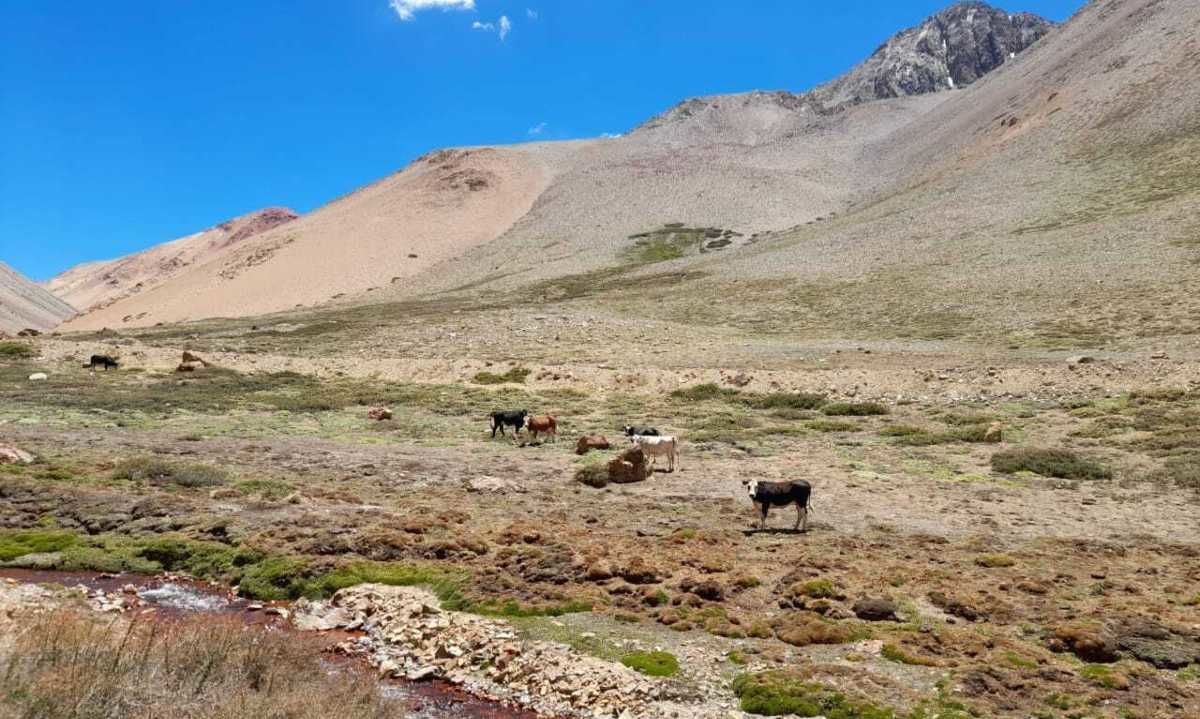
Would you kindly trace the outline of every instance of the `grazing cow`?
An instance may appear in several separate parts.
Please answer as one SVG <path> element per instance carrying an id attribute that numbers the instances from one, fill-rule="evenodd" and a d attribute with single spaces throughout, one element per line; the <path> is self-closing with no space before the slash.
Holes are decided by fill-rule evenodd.
<path id="1" fill-rule="evenodd" d="M 809 482 L 801 480 L 782 482 L 770 482 L 746 479 L 742 481 L 753 504 L 761 513 L 759 528 L 765 529 L 770 507 L 785 507 L 792 504 L 796 506 L 797 516 L 793 530 L 807 531 L 808 514 L 812 489 Z"/>
<path id="2" fill-rule="evenodd" d="M 669 472 L 674 472 L 676 468 L 678 449 L 678 442 L 673 436 L 654 436 L 634 435 L 631 440 L 635 445 L 641 448 L 651 461 L 651 465 L 655 464 L 658 457 L 667 457 L 669 464 Z"/>
<path id="3" fill-rule="evenodd" d="M 119 368 L 119 364 L 117 360 L 107 355 L 92 355 L 88 364 L 84 365 L 85 368 L 94 369 L 101 365 L 106 371 L 110 367 L 115 369 Z"/>
<path id="4" fill-rule="evenodd" d="M 492 421 L 492 439 L 494 437 L 499 429 L 501 436 L 505 436 L 504 429 L 505 425 L 514 427 L 514 433 L 518 435 L 525 422 L 528 415 L 528 410 L 521 410 L 519 411 L 499 411 L 495 412 L 491 415 Z"/>
<path id="5" fill-rule="evenodd" d="M 535 441 L 539 433 L 544 434 L 557 441 L 557 422 L 555 417 L 547 415 L 543 416 L 532 416 L 527 419 L 526 426 Z"/>
<path id="6" fill-rule="evenodd" d="M 627 425 L 623 429 L 624 434 L 631 438 L 637 436 L 660 436 L 660 432 L 656 428 L 650 427 L 643 427 Z"/>

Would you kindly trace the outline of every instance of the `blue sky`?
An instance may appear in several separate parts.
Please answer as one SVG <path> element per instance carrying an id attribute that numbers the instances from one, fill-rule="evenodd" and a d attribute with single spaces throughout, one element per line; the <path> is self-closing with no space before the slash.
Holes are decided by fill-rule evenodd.
<path id="1" fill-rule="evenodd" d="M 282 205 L 304 212 L 400 168 L 434 147 L 586 137 L 623 132 L 685 97 L 757 89 L 803 90 L 829 79 L 866 57 L 888 36 L 947 5 L 950 0 L 864 0 L 840 2 L 797 0 L 242 0 L 138 0 L 76 3 L 4 0 L 0 10 L 0 259 L 39 280 L 81 261 L 114 257 L 196 231 L 260 207 Z M 1013 0 L 1000 5 L 1065 20 L 1083 0 Z"/>

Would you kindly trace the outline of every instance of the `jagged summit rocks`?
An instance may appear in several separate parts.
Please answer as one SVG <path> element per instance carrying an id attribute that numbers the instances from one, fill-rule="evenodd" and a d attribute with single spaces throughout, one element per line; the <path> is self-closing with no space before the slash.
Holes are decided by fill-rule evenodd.
<path id="1" fill-rule="evenodd" d="M 898 33 L 881 46 L 864 62 L 842 77 L 815 90 L 813 94 L 827 107 L 866 102 L 873 100 L 931 93 L 969 85 L 1034 44 L 1054 28 L 1055 24 L 1032 13 L 1010 13 L 982 2 L 961 2 L 935 14 L 919 25 Z"/>
<path id="2" fill-rule="evenodd" d="M 920 24 L 899 32 L 878 48 L 871 56 L 844 75 L 809 92 L 797 94 L 785 91 L 759 92 L 688 99 L 637 128 L 647 130 L 702 116 L 708 110 L 733 104 L 743 109 L 768 105 L 782 111 L 821 116 L 870 101 L 928 94 L 967 86 L 1021 53 L 1056 27 L 1055 23 L 1032 13 L 1010 13 L 982 2 L 961 2 L 933 15 Z"/>

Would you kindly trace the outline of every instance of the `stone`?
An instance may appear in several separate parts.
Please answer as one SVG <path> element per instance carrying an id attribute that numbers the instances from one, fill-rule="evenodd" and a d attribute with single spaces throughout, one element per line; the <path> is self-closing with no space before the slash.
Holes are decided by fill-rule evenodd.
<path id="1" fill-rule="evenodd" d="M 1003 440 L 1003 424 L 999 422 L 993 422 L 989 426 L 984 435 L 983 441 L 986 443 L 1001 443 Z"/>
<path id="2" fill-rule="evenodd" d="M 646 481 L 651 475 L 651 467 L 647 464 L 645 454 L 640 447 L 632 447 L 608 463 L 607 468 L 609 481 L 618 484 L 625 484 Z"/>
<path id="3" fill-rule="evenodd" d="M 393 413 L 391 409 L 383 407 L 373 407 L 368 410 L 367 418 L 376 421 L 383 421 L 393 419 Z"/>
<path id="4" fill-rule="evenodd" d="M 1096 362 L 1095 357 L 1084 355 L 1074 356 L 1067 359 L 1067 365 L 1077 365 L 1092 364 Z"/>
<path id="5" fill-rule="evenodd" d="M 30 453 L 12 446 L 0 445 L 0 464 L 30 464 L 35 461 L 35 457 Z"/>
<path id="6" fill-rule="evenodd" d="M 48 379 L 48 375 L 43 372 L 38 372 L 32 374 L 28 376 L 29 381 L 44 381 Z"/>
<path id="7" fill-rule="evenodd" d="M 584 455 L 593 450 L 608 450 L 611 446 L 609 441 L 604 435 L 586 435 L 579 438 L 576 445 L 575 453 L 580 456 Z"/>
<path id="8" fill-rule="evenodd" d="M 897 621 L 897 605 L 890 600 L 882 598 L 866 598 L 858 601 L 853 605 L 852 609 L 856 617 L 865 621 Z"/>
<path id="9" fill-rule="evenodd" d="M 1069 652 L 1086 661 L 1096 663 L 1111 663 L 1119 660 L 1118 647 L 1112 635 L 1101 626 L 1089 623 L 1069 623 L 1055 628 L 1054 635 L 1049 644 L 1052 650 Z"/>

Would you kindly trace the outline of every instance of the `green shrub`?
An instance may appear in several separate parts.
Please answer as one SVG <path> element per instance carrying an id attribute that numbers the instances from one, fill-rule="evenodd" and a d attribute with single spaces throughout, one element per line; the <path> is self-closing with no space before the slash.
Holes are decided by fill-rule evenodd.
<path id="1" fill-rule="evenodd" d="M 1016 560 L 1008 555 L 1000 554 L 990 554 L 988 555 L 981 555 L 974 560 L 975 564 L 981 567 L 988 568 L 1004 568 L 1016 565 Z"/>
<path id="2" fill-rule="evenodd" d="M 806 424 L 808 428 L 818 432 L 832 433 L 839 432 L 856 432 L 862 429 L 857 423 L 846 421 L 821 419 L 811 421 Z"/>
<path id="3" fill-rule="evenodd" d="M 743 403 L 755 409 L 767 409 L 813 410 L 818 409 L 826 403 L 826 396 L 808 393 L 774 392 L 763 394 L 744 394 L 740 399 Z"/>
<path id="4" fill-rule="evenodd" d="M 800 588 L 800 593 L 810 598 L 817 599 L 824 599 L 835 598 L 839 594 L 831 581 L 826 579 L 818 579 L 805 582 Z"/>
<path id="5" fill-rule="evenodd" d="M 1018 448 L 997 453 L 991 458 L 991 465 L 994 471 L 1007 474 L 1025 471 L 1048 477 L 1084 480 L 1101 480 L 1111 478 L 1112 474 L 1108 468 L 1096 461 L 1079 455 L 1069 450 L 1059 449 Z"/>
<path id="6" fill-rule="evenodd" d="M 632 652 L 621 657 L 621 663 L 645 675 L 657 677 L 672 677 L 679 673 L 679 666 L 677 658 L 668 652 Z"/>
<path id="7" fill-rule="evenodd" d="M 39 354 L 33 345 L 21 342 L 8 341 L 0 342 L 0 360 L 13 360 L 30 359 Z"/>
<path id="8" fill-rule="evenodd" d="M 72 533 L 63 531 L 43 530 L 31 530 L 29 531 L 0 532 L 0 562 L 7 562 L 28 554 L 38 554 L 59 552 L 72 546 L 78 541 L 78 537 Z"/>
<path id="9" fill-rule="evenodd" d="M 528 376 L 531 372 L 528 368 L 515 367 L 502 374 L 498 374 L 488 371 L 482 371 L 476 374 L 473 378 L 474 383 L 484 385 L 494 385 L 510 383 L 521 384 L 525 383 Z"/>
<path id="10" fill-rule="evenodd" d="M 731 399 L 736 398 L 741 394 L 736 390 L 723 388 L 713 383 L 706 383 L 690 387 L 677 389 L 671 392 L 670 396 L 674 399 L 689 402 L 699 402 L 720 399 Z"/>
<path id="11" fill-rule="evenodd" d="M 787 671 L 770 671 L 757 674 L 741 674 L 733 681 L 733 691 L 739 698 L 742 711 L 765 716 L 796 715 L 802 717 L 813 717 L 822 716 L 828 719 L 896 719 L 895 711 L 850 699 L 836 690 L 804 679 Z"/>
<path id="12" fill-rule="evenodd" d="M 1155 473 L 1154 478 L 1160 481 L 1169 481 L 1182 488 L 1200 491 L 1200 453 L 1192 453 L 1167 459 L 1162 469 Z"/>
<path id="13" fill-rule="evenodd" d="M 895 644 L 887 643 L 881 648 L 881 655 L 883 658 L 896 663 L 918 666 L 937 666 L 937 661 L 922 657 L 911 655 Z"/>
<path id="14" fill-rule="evenodd" d="M 917 426 L 901 424 L 896 424 L 882 428 L 879 432 L 880 436 L 891 437 L 907 437 L 924 435 L 928 434 L 927 430 Z"/>
<path id="15" fill-rule="evenodd" d="M 575 474 L 575 480 L 588 486 L 595 488 L 603 488 L 607 486 L 609 479 L 607 467 L 605 463 L 592 463 L 579 468 Z"/>
<path id="16" fill-rule="evenodd" d="M 150 457 L 141 457 L 121 461 L 113 471 L 113 478 L 138 482 L 147 482 L 160 485 L 169 484 L 191 488 L 222 485 L 228 478 L 228 474 L 225 470 L 210 465 L 194 463 L 177 463 L 162 459 Z"/>
<path id="17" fill-rule="evenodd" d="M 887 415 L 891 411 L 885 406 L 878 403 L 865 402 L 863 403 L 835 403 L 824 406 L 821 411 L 828 416 L 854 416 L 858 417 Z"/>

